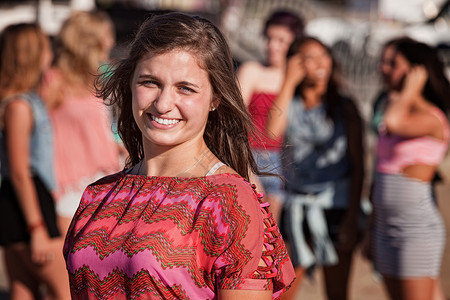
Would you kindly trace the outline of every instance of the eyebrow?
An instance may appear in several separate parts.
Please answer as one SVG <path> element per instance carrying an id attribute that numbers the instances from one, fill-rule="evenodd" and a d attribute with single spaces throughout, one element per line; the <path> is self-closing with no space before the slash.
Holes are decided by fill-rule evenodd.
<path id="1" fill-rule="evenodd" d="M 154 76 L 152 75 L 142 74 L 144 75 L 140 75 L 139 74 L 138 79 L 147 79 L 149 78 L 154 79 L 158 79 Z"/>
<path id="2" fill-rule="evenodd" d="M 191 86 L 196 88 L 200 88 L 199 86 L 193 83 L 186 81 L 182 81 L 178 83 L 178 84 Z"/>

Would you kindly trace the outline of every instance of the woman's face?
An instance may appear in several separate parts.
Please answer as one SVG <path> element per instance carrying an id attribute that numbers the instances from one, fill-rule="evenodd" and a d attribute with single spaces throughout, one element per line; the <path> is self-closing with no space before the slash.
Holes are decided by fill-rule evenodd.
<path id="1" fill-rule="evenodd" d="M 391 78 L 394 62 L 395 53 L 395 49 L 392 45 L 386 47 L 383 52 L 380 61 L 379 69 L 382 79 L 383 83 L 388 89 L 392 89 L 391 82 Z"/>
<path id="2" fill-rule="evenodd" d="M 391 85 L 393 89 L 397 90 L 401 90 L 402 87 L 406 76 L 409 71 L 411 67 L 411 66 L 408 60 L 400 53 L 396 53 L 394 56 L 393 67 L 392 65 L 391 81 Z"/>
<path id="3" fill-rule="evenodd" d="M 280 25 L 272 25 L 267 28 L 266 34 L 267 44 L 267 53 L 270 66 L 275 66 L 284 65 L 286 61 L 286 56 L 290 46 L 293 41 L 295 36 L 288 27 Z"/>
<path id="4" fill-rule="evenodd" d="M 133 114 L 136 122 L 142 133 L 144 147 L 149 145 L 153 146 L 172 147 L 187 143 L 191 145 L 203 142 L 203 134 L 209 113 L 212 107 L 213 91 L 209 79 L 208 73 L 200 67 L 195 56 L 184 50 L 174 50 L 166 53 L 157 55 L 147 54 L 138 62 L 131 82 Z"/>
<path id="5" fill-rule="evenodd" d="M 304 69 L 305 69 L 305 80 L 312 84 L 327 84 L 329 80 L 331 74 L 332 66 L 332 59 L 327 50 L 320 44 L 314 41 L 310 41 L 305 44 L 301 47 L 299 51 L 302 57 Z"/>

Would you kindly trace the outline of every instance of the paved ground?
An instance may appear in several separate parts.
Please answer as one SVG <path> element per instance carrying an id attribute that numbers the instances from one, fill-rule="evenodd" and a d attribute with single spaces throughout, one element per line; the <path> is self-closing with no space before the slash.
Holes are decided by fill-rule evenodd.
<path id="1" fill-rule="evenodd" d="M 357 253 L 354 259 L 354 266 L 351 279 L 350 290 L 350 299 L 357 300 L 361 299 L 368 300 L 381 300 L 386 299 L 382 285 L 373 274 L 369 263 Z M 311 299 L 315 300 L 326 299 L 323 292 L 323 285 L 320 272 L 316 272 L 314 282 L 306 280 L 301 287 L 300 293 L 296 299 L 308 300 Z"/>
<path id="2" fill-rule="evenodd" d="M 352 278 L 350 287 L 352 300 L 381 300 L 386 299 L 382 285 L 373 275 L 370 264 L 358 254 L 355 257 Z M 440 209 L 446 223 L 447 233 L 447 244 L 444 253 L 444 258 L 441 270 L 441 280 L 443 285 L 445 296 L 450 300 L 450 184 L 437 186 L 437 193 Z M 320 273 L 320 271 L 315 273 L 314 281 L 305 280 L 298 296 L 296 299 L 317 300 L 325 299 L 322 293 L 323 288 Z M 0 250 L 0 300 L 7 300 L 7 286 L 5 272 L 3 262 L 3 251 Z"/>

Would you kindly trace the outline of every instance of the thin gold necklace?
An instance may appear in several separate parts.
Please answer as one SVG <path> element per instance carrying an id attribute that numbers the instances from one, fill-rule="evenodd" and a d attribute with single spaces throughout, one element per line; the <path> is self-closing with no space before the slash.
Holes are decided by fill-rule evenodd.
<path id="1" fill-rule="evenodd" d="M 196 167 L 203 159 L 208 153 L 210 151 L 205 150 L 203 155 L 190 167 L 184 171 L 178 174 L 177 176 L 184 174 L 185 174 Z"/>

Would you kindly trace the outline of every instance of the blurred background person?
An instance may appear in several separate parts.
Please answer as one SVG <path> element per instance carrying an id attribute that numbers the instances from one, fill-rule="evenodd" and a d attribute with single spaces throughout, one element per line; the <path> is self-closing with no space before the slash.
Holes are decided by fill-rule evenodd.
<path id="1" fill-rule="evenodd" d="M 392 68 L 391 83 L 396 93 L 391 93 L 388 106 L 383 119 L 377 146 L 377 163 L 373 201 L 374 205 L 374 228 L 373 237 L 375 266 L 383 276 L 386 288 L 391 299 L 444 299 L 438 280 L 445 240 L 444 224 L 433 197 L 431 182 L 437 167 L 447 151 L 450 134 L 446 113 L 448 113 L 450 85 L 444 74 L 444 67 L 435 49 L 425 44 L 409 40 L 397 42 Z"/>
<path id="2" fill-rule="evenodd" d="M 348 284 L 353 251 L 357 243 L 358 229 L 358 221 L 364 173 L 363 158 L 363 122 L 355 105 L 351 99 L 343 95 L 334 60 L 329 49 L 321 42 L 314 38 L 308 37 L 293 43 L 290 51 L 293 55 L 288 62 L 285 80 L 278 96 L 273 105 L 273 111 L 268 119 L 267 130 L 276 138 L 285 134 L 285 150 L 283 156 L 286 180 L 286 199 L 283 225 L 289 244 L 297 278 L 285 298 L 293 298 L 300 286 L 305 270 L 318 266 L 323 266 L 327 299 L 348 299 Z"/>
<path id="3" fill-rule="evenodd" d="M 374 100 L 372 110 L 372 115 L 369 121 L 370 128 L 375 135 L 375 141 L 378 136 L 378 131 L 384 115 L 389 100 L 390 94 L 395 93 L 395 90 L 391 79 L 396 51 L 395 45 L 399 42 L 411 40 L 409 37 L 402 37 L 398 38 L 395 38 L 388 41 L 383 45 L 378 66 L 378 73 L 379 71 L 382 86 Z M 362 250 L 363 254 L 367 259 L 372 260 L 372 234 L 371 234 L 373 227 L 373 215 L 370 215 L 366 220 L 364 236 L 362 244 Z M 372 202 L 375 168 L 371 167 L 372 172 L 369 196 L 369 200 Z M 373 159 L 372 167 L 376 165 L 375 159 Z"/>
<path id="4" fill-rule="evenodd" d="M 370 125 L 372 130 L 378 135 L 378 128 L 380 124 L 383 117 L 389 95 L 393 90 L 392 82 L 391 78 L 394 62 L 394 57 L 396 52 L 395 48 L 395 44 L 399 41 L 403 39 L 409 39 L 407 38 L 398 38 L 387 41 L 383 46 L 380 57 L 378 68 L 380 75 L 381 79 L 382 87 L 380 91 L 376 97 L 373 106 L 373 112 Z"/>
<path id="5" fill-rule="evenodd" d="M 57 213 L 61 220 L 61 228 L 65 233 L 78 206 L 82 193 L 87 185 L 106 174 L 119 170 L 119 146 L 113 139 L 111 113 L 99 98 L 95 97 L 94 83 L 100 72 L 100 67 L 109 61 L 109 53 L 114 44 L 114 30 L 112 22 L 106 13 L 99 11 L 91 12 L 75 12 L 65 21 L 56 39 L 55 64 L 49 73 L 51 78 L 46 90 L 46 96 L 52 102 L 53 106 L 50 115 L 54 130 L 55 146 L 55 171 L 57 187 L 55 192 Z"/>
<path id="6" fill-rule="evenodd" d="M 46 106 L 38 93 L 43 72 L 49 67 L 53 55 L 51 50 L 50 41 L 38 25 L 21 23 L 7 26 L 0 36 L 0 147 L 1 170 L 3 179 L 0 190 L 0 244 L 5 247 L 5 260 L 9 282 L 10 299 L 43 299 L 41 285 L 45 284 L 48 299 L 70 299 L 68 280 L 62 255 L 62 238 L 57 226 L 54 202 L 50 192 L 54 187 L 52 136 L 51 126 Z"/>
<path id="7" fill-rule="evenodd" d="M 285 73 L 286 63 L 286 57 L 289 47 L 294 39 L 302 37 L 303 33 L 304 25 L 302 18 L 290 12 L 282 10 L 277 10 L 271 14 L 265 23 L 263 33 L 266 40 L 266 45 L 267 49 L 266 53 L 267 61 L 263 64 L 256 61 L 250 61 L 243 64 L 238 71 L 238 78 L 240 83 L 244 101 L 252 117 L 254 124 L 261 134 L 255 139 L 250 139 L 251 147 L 260 170 L 281 175 L 281 165 L 280 154 L 282 137 L 273 140 L 264 134 L 269 111 L 281 87 Z M 264 191 L 264 197 L 270 204 L 270 209 L 274 216 L 274 218 L 278 223 L 281 210 L 281 206 L 284 187 L 281 178 L 274 176 L 260 176 L 256 182 L 259 189 Z"/>

